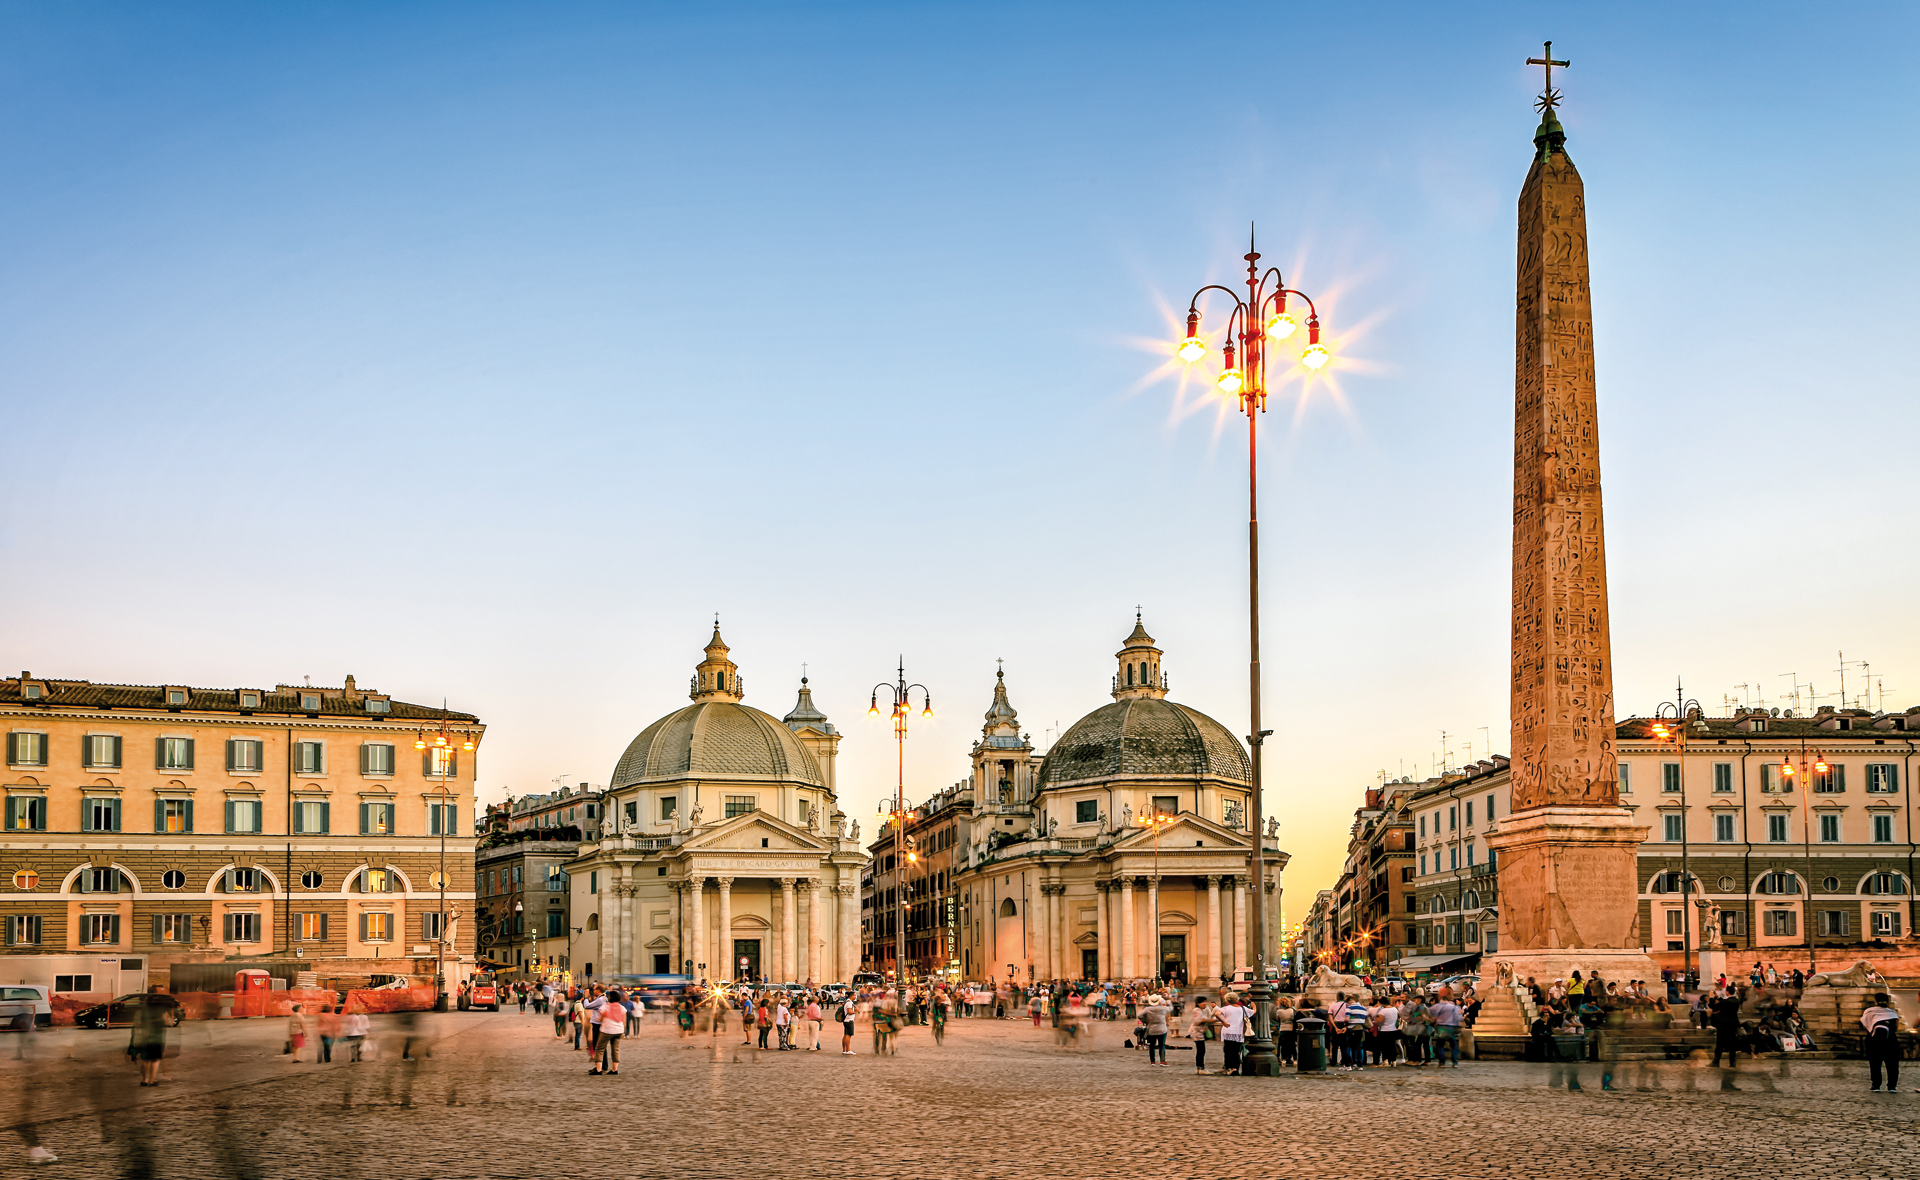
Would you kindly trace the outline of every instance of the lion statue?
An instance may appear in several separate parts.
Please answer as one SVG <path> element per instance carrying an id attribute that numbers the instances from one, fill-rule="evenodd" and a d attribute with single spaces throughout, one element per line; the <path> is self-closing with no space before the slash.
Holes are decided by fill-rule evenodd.
<path id="1" fill-rule="evenodd" d="M 1869 987 L 1878 982 L 1874 971 L 1866 961 L 1860 960 L 1851 968 L 1844 972 L 1835 972 L 1816 974 L 1808 977 L 1806 987 L 1830 986 L 1835 987 Z"/>

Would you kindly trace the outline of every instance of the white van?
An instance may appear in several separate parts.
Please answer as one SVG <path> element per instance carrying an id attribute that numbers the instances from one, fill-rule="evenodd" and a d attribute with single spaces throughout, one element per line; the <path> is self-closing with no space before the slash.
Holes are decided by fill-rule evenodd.
<path id="1" fill-rule="evenodd" d="M 50 1027 L 52 1023 L 49 989 L 41 984 L 0 985 L 0 1031 L 29 1031 L 29 1026 Z"/>

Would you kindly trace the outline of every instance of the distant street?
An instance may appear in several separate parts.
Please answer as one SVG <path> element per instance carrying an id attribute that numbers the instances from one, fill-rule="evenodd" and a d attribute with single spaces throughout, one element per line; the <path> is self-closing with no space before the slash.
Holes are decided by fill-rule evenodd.
<path id="1" fill-rule="evenodd" d="M 1100 1026 L 1092 1050 L 1064 1049 L 1025 1021 L 954 1020 L 941 1047 L 924 1027 L 907 1030 L 897 1056 L 875 1059 L 863 1025 L 856 1055 L 749 1050 L 735 1036 L 681 1041 L 672 1027 L 652 1021 L 626 1048 L 620 1076 L 588 1077 L 585 1055 L 560 1047 L 547 1020 L 508 1012 L 422 1016 L 419 1030 L 433 1054 L 417 1064 L 398 1060 L 403 1029 L 377 1017 L 372 1061 L 291 1065 L 281 1058 L 285 1022 L 187 1023 L 160 1088 L 143 1091 L 123 1052 L 128 1033 L 62 1030 L 0 1041 L 0 1088 L 11 1113 L 0 1176 L 27 1173 L 20 1123 L 31 1117 L 58 1160 L 31 1175 L 113 1177 L 149 1174 L 203 1180 L 231 1176 L 385 1180 L 549 1174 L 592 1177 L 978 1177 L 1372 1175 L 1669 1177 L 1726 1170 L 1768 1177 L 1899 1177 L 1920 1173 L 1920 1094 L 1867 1096 L 1863 1063 L 1779 1060 L 1742 1068 L 1725 1091 L 1718 1071 L 1687 1063 L 1627 1068 L 1605 1094 L 1596 1065 L 1581 1066 L 1577 1094 L 1555 1086 L 1550 1066 L 1475 1062 L 1454 1073 L 1402 1068 L 1312 1079 L 1197 1076 L 1181 1051 L 1163 1069 L 1120 1047 L 1127 1024 Z"/>

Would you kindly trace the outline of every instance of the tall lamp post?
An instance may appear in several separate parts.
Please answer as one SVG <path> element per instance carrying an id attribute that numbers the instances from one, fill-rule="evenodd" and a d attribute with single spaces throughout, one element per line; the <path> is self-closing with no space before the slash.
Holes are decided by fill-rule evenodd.
<path id="1" fill-rule="evenodd" d="M 1321 325 L 1314 302 L 1303 293 L 1287 287 L 1277 267 L 1261 272 L 1251 233 L 1246 261 L 1245 298 L 1226 286 L 1211 283 L 1199 289 L 1190 301 L 1186 334 L 1175 353 L 1189 365 L 1204 356 L 1208 348 L 1198 334 L 1201 317 L 1198 302 L 1209 290 L 1225 293 L 1233 302 L 1222 347 L 1223 361 L 1216 383 L 1224 395 L 1235 398 L 1248 423 L 1250 706 L 1251 721 L 1252 873 L 1256 900 L 1264 896 L 1265 876 L 1262 793 L 1262 745 L 1270 731 L 1262 729 L 1259 633 L 1259 585 L 1257 463 L 1257 422 L 1268 401 L 1268 346 L 1277 346 L 1297 334 L 1301 322 L 1288 307 L 1288 298 L 1298 298 L 1307 308 L 1308 343 L 1297 360 L 1310 372 L 1318 372 L 1332 357 L 1321 341 Z M 1280 1071 L 1271 1026 L 1271 990 L 1266 981 L 1267 925 L 1265 904 L 1256 904 L 1253 924 L 1255 976 L 1251 992 L 1256 1012 L 1254 1034 L 1247 1041 L 1243 1072 L 1253 1075 L 1274 1076 Z"/>
<path id="2" fill-rule="evenodd" d="M 1150 827 L 1153 834 L 1153 873 L 1154 887 L 1152 891 L 1153 905 L 1153 952 L 1155 959 L 1154 979 L 1157 984 L 1163 981 L 1164 955 L 1160 945 L 1160 928 L 1158 852 L 1161 832 L 1174 821 L 1174 816 L 1156 812 L 1150 814 L 1144 812 L 1134 820 L 1136 826 Z"/>
<path id="3" fill-rule="evenodd" d="M 1811 894 L 1813 883 L 1813 864 L 1811 854 L 1811 829 L 1812 819 L 1810 793 L 1830 788 L 1820 781 L 1832 773 L 1832 769 L 1821 751 L 1810 751 L 1803 738 L 1800 749 L 1798 772 L 1802 807 L 1803 860 L 1805 868 L 1801 908 L 1806 930 L 1806 942 L 1809 958 L 1808 974 L 1817 972 L 1817 959 Z M 1781 773 L 1783 781 L 1791 791 L 1796 775 L 1793 754 L 1782 756 Z"/>
<path id="4" fill-rule="evenodd" d="M 902 655 L 898 668 L 896 682 L 882 682 L 874 687 L 870 700 L 870 716 L 879 716 L 878 693 L 882 688 L 889 692 L 893 725 L 897 746 L 897 784 L 895 806 L 892 816 L 895 839 L 895 882 L 899 896 L 895 908 L 896 987 L 904 998 L 906 918 L 909 912 L 906 908 L 906 876 L 905 821 L 907 813 L 904 795 L 904 748 L 908 730 L 908 716 L 911 693 L 917 689 L 923 698 L 923 718 L 932 718 L 930 692 L 923 684 L 907 684 L 904 678 L 904 659 Z"/>
<path id="5" fill-rule="evenodd" d="M 438 898 L 438 936 L 436 940 L 435 1012 L 446 1012 L 449 1007 L 449 996 L 446 984 L 445 953 L 449 938 L 449 917 L 446 898 L 448 880 L 446 856 L 448 831 L 453 825 L 453 811 L 448 803 L 449 779 L 454 769 L 454 749 L 471 752 L 476 748 L 472 733 L 466 730 L 456 734 L 450 729 L 446 711 L 443 706 L 440 727 L 430 740 L 424 730 L 417 734 L 415 745 L 417 751 L 433 750 L 431 766 L 438 771 L 440 801 L 437 805 L 439 836 L 439 866 L 435 876 Z"/>
<path id="6" fill-rule="evenodd" d="M 1689 809 L 1685 788 L 1685 760 L 1690 728 L 1695 718 L 1704 716 L 1704 710 L 1697 700 L 1685 698 L 1681 684 L 1676 681 L 1676 700 L 1661 703 L 1656 711 L 1656 719 L 1651 731 L 1654 739 L 1671 743 L 1678 753 L 1675 787 L 1679 796 L 1681 841 L 1682 845 L 1680 879 L 1683 902 L 1683 986 L 1693 986 L 1695 982 L 1693 926 L 1696 915 L 1694 900 L 1694 879 L 1690 871 L 1690 852 Z"/>

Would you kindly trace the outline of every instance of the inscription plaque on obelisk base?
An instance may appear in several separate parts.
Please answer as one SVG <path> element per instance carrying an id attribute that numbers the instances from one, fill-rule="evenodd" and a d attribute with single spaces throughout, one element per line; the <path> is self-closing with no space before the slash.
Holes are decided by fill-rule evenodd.
<path id="1" fill-rule="evenodd" d="M 1533 160 L 1518 205 L 1511 666 L 1511 808 L 1487 843 L 1497 850 L 1500 944 L 1482 965 L 1491 978 L 1504 960 L 1520 983 L 1532 975 L 1541 983 L 1599 969 L 1607 981 L 1659 980 L 1659 969 L 1640 947 L 1636 852 L 1647 831 L 1619 804 L 1587 242 L 1582 181 L 1565 151 L 1565 134 L 1556 117 L 1549 49 L 1547 82 Z"/>

